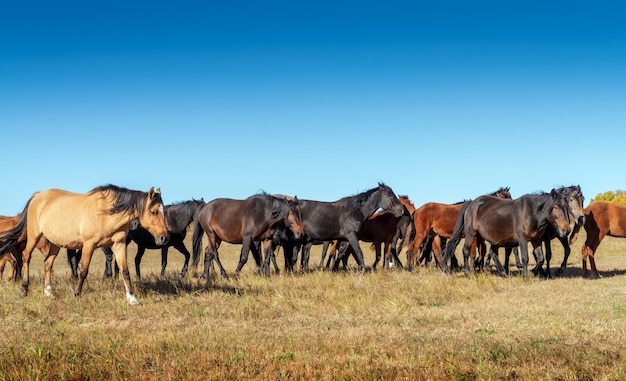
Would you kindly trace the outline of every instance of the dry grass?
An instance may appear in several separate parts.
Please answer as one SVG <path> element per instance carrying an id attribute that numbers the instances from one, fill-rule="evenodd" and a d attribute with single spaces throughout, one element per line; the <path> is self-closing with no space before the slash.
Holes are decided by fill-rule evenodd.
<path id="1" fill-rule="evenodd" d="M 129 306 L 124 297 L 121 281 L 100 281 L 103 255 L 97 253 L 82 298 L 73 298 L 74 282 L 63 257 L 57 260 L 53 285 L 58 298 L 50 299 L 43 296 L 41 258 L 35 255 L 30 295 L 23 297 L 17 284 L 5 283 L 0 290 L 1 347 L 0 379 L 182 379 L 321 379 L 325 380 L 360 379 L 508 379 L 607 380 L 626 379 L 626 275 L 626 240 L 607 238 L 600 246 L 597 263 L 604 278 L 597 280 L 580 279 L 580 249 L 585 233 L 573 247 L 566 276 L 553 280 L 502 278 L 487 274 L 446 276 L 436 269 L 422 267 L 415 273 L 394 270 L 364 273 L 317 271 L 305 274 L 281 274 L 266 278 L 255 274 L 250 262 L 239 279 L 213 279 L 208 283 L 191 276 L 179 282 L 175 276 L 182 264 L 182 256 L 171 249 L 168 279 L 158 280 L 160 256 L 157 251 L 147 251 L 143 265 L 144 280 L 135 282 L 141 305 Z M 239 246 L 227 245 L 220 251 L 225 267 L 232 272 L 238 258 Z M 557 248 L 553 267 L 562 261 L 562 249 Z M 135 245 L 131 243 L 129 258 L 134 258 Z M 312 261 L 319 260 L 319 251 L 313 251 Z M 373 263 L 371 251 L 365 261 Z"/>

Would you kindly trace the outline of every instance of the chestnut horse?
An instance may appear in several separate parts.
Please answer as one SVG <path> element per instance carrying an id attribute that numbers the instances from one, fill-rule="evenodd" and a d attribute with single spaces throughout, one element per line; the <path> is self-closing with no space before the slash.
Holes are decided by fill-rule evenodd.
<path id="1" fill-rule="evenodd" d="M 26 244 L 23 254 L 23 290 L 27 294 L 29 283 L 29 264 L 33 250 L 43 236 L 50 244 L 50 249 L 44 261 L 45 277 L 44 293 L 52 298 L 51 277 L 53 264 L 60 247 L 77 250 L 82 248 L 81 269 L 77 286 L 74 293 L 79 296 L 86 277 L 94 249 L 105 246 L 110 246 L 122 271 L 127 299 L 131 305 L 138 303 L 130 279 L 126 259 L 126 239 L 130 222 L 135 219 L 154 236 L 157 243 L 163 245 L 169 240 L 165 221 L 163 204 L 159 188 L 155 193 L 153 188 L 148 192 L 137 191 L 110 185 L 97 187 L 85 194 L 79 194 L 57 189 L 52 189 L 35 193 L 27 203 L 15 227 L 0 235 L 0 255 L 3 255 L 20 242 L 26 239 Z"/>
<path id="2" fill-rule="evenodd" d="M 7 277 L 7 280 L 16 280 L 21 278 L 22 252 L 26 245 L 26 240 L 22 240 L 18 245 L 11 247 L 11 251 L 0 258 L 0 279 L 2 276 L 6 263 L 10 263 L 13 268 Z M 4 216 L 0 216 L 0 232 L 5 232 L 15 227 L 21 215 L 19 214 L 11 217 Z M 47 255 L 49 250 L 49 242 L 43 238 L 37 243 L 36 247 L 42 254 Z"/>
<path id="3" fill-rule="evenodd" d="M 428 239 L 434 239 L 436 235 L 441 239 L 447 239 L 451 237 L 460 211 L 467 201 L 454 204 L 445 204 L 433 202 L 426 203 L 415 210 L 413 217 L 414 236 L 408 244 L 407 253 L 407 266 L 410 272 L 416 264 L 416 260 L 420 255 Z M 504 199 L 511 199 L 510 187 L 502 187 L 489 195 Z M 432 240 L 433 245 L 432 250 L 439 265 L 442 265 L 441 251 L 440 240 Z M 472 248 L 472 254 L 476 250 Z"/>
<path id="4" fill-rule="evenodd" d="M 453 233 L 446 247 L 442 262 L 442 268 L 445 272 L 449 272 L 447 262 L 454 252 L 464 232 L 465 242 L 463 248 L 465 273 L 471 272 L 469 261 L 471 247 L 476 237 L 491 243 L 491 254 L 501 275 L 507 275 L 496 255 L 498 247 L 510 247 L 519 246 L 522 253 L 523 276 L 527 277 L 528 251 L 527 245 L 530 241 L 534 248 L 533 252 L 537 259 L 537 266 L 541 267 L 544 259 L 541 244 L 543 236 L 548 226 L 553 224 L 559 237 L 567 236 L 570 231 L 569 207 L 566 198 L 563 193 L 554 189 L 549 193 L 524 195 L 514 200 L 503 199 L 492 196 L 482 196 L 472 201 L 465 203 L 459 214 Z"/>
<path id="5" fill-rule="evenodd" d="M 595 264 L 595 252 L 604 237 L 607 236 L 622 238 L 626 238 L 626 206 L 614 203 L 603 201 L 594 201 L 584 209 L 585 220 L 584 225 L 587 235 L 586 241 L 582 246 L 581 252 L 582 256 L 582 273 L 583 277 L 588 277 L 587 262 L 588 258 L 594 279 L 600 277 Z M 581 224 L 577 224 L 574 228 L 570 240 L 571 245 L 577 240 Z"/>
<path id="6" fill-rule="evenodd" d="M 208 278 L 210 265 L 213 260 L 217 262 L 222 276 L 228 277 L 219 259 L 218 249 L 222 241 L 235 244 L 242 244 L 240 259 L 235 274 L 238 275 L 248 258 L 248 252 L 252 252 L 258 268 L 262 266 L 259 248 L 253 241 L 262 241 L 271 238 L 280 224 L 293 232 L 296 239 L 302 238 L 303 231 L 299 205 L 297 197 L 291 199 L 264 194 L 258 194 L 243 200 L 224 198 L 214 199 L 202 207 L 199 213 L 193 236 L 193 257 L 192 266 L 196 267 L 199 261 L 203 235 L 206 231 L 208 238 L 208 244 L 205 250 L 205 259 L 203 277 Z"/>

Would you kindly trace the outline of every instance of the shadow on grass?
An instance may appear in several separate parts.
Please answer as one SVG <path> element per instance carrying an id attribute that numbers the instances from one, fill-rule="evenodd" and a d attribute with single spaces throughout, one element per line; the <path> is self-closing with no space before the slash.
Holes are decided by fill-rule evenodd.
<path id="1" fill-rule="evenodd" d="M 259 294 L 260 291 L 248 285 L 244 286 L 229 284 L 223 282 L 208 280 L 210 281 L 169 278 L 161 279 L 155 279 L 139 280 L 134 282 L 137 289 L 144 293 L 150 294 L 171 295 L 198 294 L 212 292 L 220 292 L 226 294 L 237 296 L 242 296 L 252 294 Z"/>

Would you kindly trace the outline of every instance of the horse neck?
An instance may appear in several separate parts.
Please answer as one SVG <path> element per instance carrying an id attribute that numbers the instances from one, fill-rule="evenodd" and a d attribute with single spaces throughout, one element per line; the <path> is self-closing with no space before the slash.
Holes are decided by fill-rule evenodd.
<path id="1" fill-rule="evenodd" d="M 194 214 L 189 207 L 183 207 L 172 210 L 172 208 L 168 208 L 167 212 L 168 214 L 167 223 L 168 221 L 168 230 L 175 233 L 181 232 L 187 228 L 194 220 Z"/>
<path id="2" fill-rule="evenodd" d="M 378 210 L 380 202 L 381 196 L 380 192 L 374 192 L 364 201 L 361 204 L 359 210 L 364 217 L 364 218 L 368 218 Z"/>

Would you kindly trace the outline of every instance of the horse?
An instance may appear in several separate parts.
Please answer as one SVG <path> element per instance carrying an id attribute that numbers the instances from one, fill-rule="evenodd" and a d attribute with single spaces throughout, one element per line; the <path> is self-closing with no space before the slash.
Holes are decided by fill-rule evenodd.
<path id="1" fill-rule="evenodd" d="M 365 269 L 362 250 L 359 243 L 358 234 L 367 219 L 379 209 L 390 212 L 394 216 L 399 218 L 405 213 L 405 209 L 391 188 L 383 183 L 378 183 L 379 186 L 353 196 L 346 197 L 333 202 L 326 202 L 310 200 L 301 200 L 302 219 L 305 235 L 302 250 L 301 266 L 304 271 L 308 271 L 308 263 L 311 246 L 315 243 L 321 243 L 337 239 L 342 240 L 347 240 L 354 249 L 358 266 L 361 271 Z M 296 262 L 299 246 L 298 244 L 293 251 L 292 263 Z"/>
<path id="2" fill-rule="evenodd" d="M 5 254 L 20 241 L 27 240 L 23 255 L 23 273 L 22 290 L 27 295 L 29 284 L 29 265 L 32 253 L 36 245 L 42 237 L 51 245 L 44 261 L 45 276 L 44 294 L 52 298 L 51 275 L 54 261 L 59 252 L 60 247 L 77 250 L 82 248 L 81 268 L 78 283 L 74 292 L 75 296 L 79 296 L 86 278 L 94 249 L 98 247 L 110 246 L 122 271 L 127 300 L 131 305 L 138 304 L 130 279 L 126 259 L 126 240 L 129 224 L 134 219 L 139 219 L 141 225 L 150 231 L 158 244 L 165 245 L 169 239 L 164 216 L 164 207 L 160 190 L 152 188 L 147 192 L 132 190 L 109 184 L 97 187 L 85 194 L 75 193 L 57 189 L 51 189 L 35 193 L 27 202 L 15 227 L 0 235 L 0 256 Z"/>
<path id="3" fill-rule="evenodd" d="M 571 251 L 567 237 L 561 237 L 555 229 L 553 225 L 549 225 L 544 234 L 542 241 L 545 247 L 545 257 L 546 269 L 543 271 L 547 277 L 551 278 L 550 261 L 552 256 L 551 241 L 556 238 L 560 241 L 564 249 L 564 257 L 560 267 L 555 271 L 556 276 L 561 276 L 566 268 L 568 258 Z M 557 190 L 563 193 L 567 201 L 570 216 L 574 218 L 575 224 L 579 227 L 585 223 L 585 214 L 583 206 L 584 200 L 583 194 L 579 185 L 577 186 L 562 187 Z M 508 256 L 511 250 L 507 250 L 506 262 L 508 263 Z M 516 251 L 515 260 L 519 265 L 519 260 Z M 536 268 L 534 270 L 540 270 Z M 505 263 L 507 269 L 508 267 Z"/>
<path id="4" fill-rule="evenodd" d="M 130 226 L 126 241 L 126 245 L 134 241 L 137 245 L 137 252 L 134 260 L 137 279 L 141 279 L 141 261 L 146 249 L 161 249 L 161 269 L 160 278 L 164 277 L 167 264 L 168 251 L 169 247 L 175 247 L 184 257 L 184 265 L 178 277 L 183 278 L 188 271 L 188 265 L 191 255 L 184 243 L 188 227 L 197 220 L 198 213 L 205 202 L 202 200 L 191 200 L 183 202 L 171 204 L 164 207 L 166 223 L 170 238 L 167 244 L 160 246 L 155 244 L 155 240 L 148 230 L 140 226 L 136 220 L 130 223 L 135 222 L 135 226 Z M 113 254 L 111 249 L 107 247 L 102 248 L 106 257 L 106 263 L 105 272 L 103 277 L 107 278 L 112 276 L 112 264 Z M 115 265 L 115 271 L 117 276 L 118 269 Z M 76 263 L 76 261 L 71 260 L 70 263 Z M 75 254 L 80 258 L 80 253 Z"/>
<path id="5" fill-rule="evenodd" d="M 407 253 L 407 268 L 412 271 L 416 263 L 416 259 L 419 257 L 427 243 L 433 243 L 432 250 L 440 266 L 442 261 L 441 254 L 441 248 L 446 244 L 436 240 L 428 242 L 427 239 L 433 239 L 438 236 L 442 239 L 449 239 L 452 235 L 460 211 L 467 201 L 463 201 L 455 204 L 447 204 L 432 202 L 427 203 L 417 208 L 413 214 L 413 220 L 414 236 L 408 244 Z M 488 195 L 503 199 L 511 199 L 510 187 L 502 187 Z M 473 247 L 472 253 L 476 251 Z"/>
<path id="6" fill-rule="evenodd" d="M 205 259 L 203 277 L 208 278 L 210 265 L 212 260 L 216 261 L 223 277 L 228 277 L 219 259 L 218 252 L 219 245 L 223 241 L 235 244 L 242 244 L 240 259 L 234 275 L 238 275 L 247 261 L 249 251 L 252 251 L 257 267 L 261 268 L 261 260 L 258 248 L 253 241 L 260 241 L 270 238 L 275 232 L 278 225 L 282 224 L 293 232 L 296 239 L 300 239 L 303 233 L 298 197 L 291 199 L 273 196 L 264 193 L 251 196 L 244 200 L 225 198 L 214 199 L 202 207 L 199 213 L 193 236 L 193 260 L 192 266 L 196 267 L 199 260 L 203 236 L 206 231 L 208 239 L 208 244 L 205 251 Z"/>
<path id="7" fill-rule="evenodd" d="M 471 245 L 477 237 L 492 244 L 491 256 L 497 264 L 500 275 L 507 275 L 495 254 L 499 247 L 510 247 L 519 246 L 522 253 L 523 276 L 527 278 L 528 251 L 527 244 L 531 241 L 539 268 L 544 261 L 541 245 L 542 239 L 546 229 L 550 224 L 554 225 L 559 237 L 567 236 L 570 231 L 569 207 L 566 198 L 562 192 L 552 189 L 551 193 L 531 194 L 525 195 L 513 200 L 503 199 L 492 196 L 481 196 L 463 205 L 455 225 L 453 233 L 445 249 L 442 264 L 442 270 L 449 273 L 447 262 L 453 254 L 464 232 L 465 242 L 463 249 L 465 273 L 470 273 L 469 258 Z"/>
<path id="8" fill-rule="evenodd" d="M 7 262 L 11 264 L 12 269 L 7 278 L 8 281 L 21 279 L 22 269 L 22 253 L 26 245 L 26 240 L 22 240 L 18 244 L 11 247 L 10 251 L 0 258 L 0 278 L 1 278 Z M 8 231 L 10 229 L 14 228 L 19 220 L 21 214 L 17 214 L 16 216 L 0 216 L 0 232 Z M 45 256 L 47 256 L 50 248 L 49 242 L 43 237 L 36 243 L 36 248 Z"/>
<path id="9" fill-rule="evenodd" d="M 586 240 L 581 249 L 582 259 L 582 273 L 583 277 L 588 277 L 587 262 L 588 258 L 593 278 L 600 278 L 595 263 L 595 252 L 604 237 L 607 236 L 622 238 L 626 238 L 626 206 L 615 203 L 603 201 L 594 201 L 584 209 L 584 213 L 585 219 L 583 224 L 587 234 Z M 576 224 L 570 237 L 569 243 L 572 244 L 577 240 L 581 224 Z"/>
<path id="10" fill-rule="evenodd" d="M 358 239 L 362 242 L 371 242 L 376 254 L 375 260 L 372 266 L 375 269 L 381 258 L 382 248 L 384 248 L 384 255 L 383 268 L 387 270 L 391 259 L 398 267 L 403 268 L 402 264 L 397 254 L 398 248 L 403 246 L 397 242 L 406 237 L 408 227 L 411 222 L 411 205 L 414 212 L 415 208 L 407 196 L 399 196 L 399 200 L 404 207 L 404 213 L 398 217 L 389 212 L 385 211 L 376 212 L 365 221 L 361 229 L 358 233 Z M 323 265 L 326 253 L 331 252 L 326 268 L 333 258 L 338 265 L 338 260 L 342 258 L 347 258 L 346 254 L 356 254 L 353 248 L 348 249 L 347 246 L 342 244 L 338 251 L 339 241 L 335 239 L 330 246 L 325 242 L 319 265 L 320 269 Z M 409 205 L 408 209 L 405 205 Z"/>

